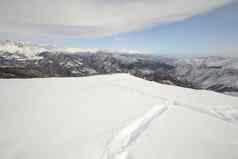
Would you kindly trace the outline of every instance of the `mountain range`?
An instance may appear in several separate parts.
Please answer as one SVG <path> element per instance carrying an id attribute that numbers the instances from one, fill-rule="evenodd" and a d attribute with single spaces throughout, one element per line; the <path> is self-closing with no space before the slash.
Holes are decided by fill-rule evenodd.
<path id="1" fill-rule="evenodd" d="M 53 47 L 46 45 L 35 45 L 28 43 L 9 41 L 0 42 L 0 78 L 34 78 L 57 77 L 77 77 L 102 74 L 127 73 L 144 79 L 161 83 L 196 89 L 210 90 L 236 96 L 238 96 L 238 58 L 220 57 L 204 57 L 182 58 L 166 58 L 151 54 L 145 54 L 121 52 L 115 52 L 103 50 L 89 51 L 69 52 L 63 49 L 56 49 Z"/>

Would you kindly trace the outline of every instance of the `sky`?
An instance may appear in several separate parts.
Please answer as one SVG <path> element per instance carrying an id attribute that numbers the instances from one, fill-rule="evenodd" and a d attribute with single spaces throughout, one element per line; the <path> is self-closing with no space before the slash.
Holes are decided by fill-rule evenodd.
<path id="1" fill-rule="evenodd" d="M 238 0 L 216 0 L 214 1 L 208 0 L 114 0 L 25 0 L 0 0 L 0 40 L 20 40 L 35 43 L 55 45 L 60 48 L 64 47 L 85 49 L 90 50 L 100 49 L 119 50 L 125 50 L 135 52 L 152 53 L 165 56 L 238 56 Z"/>

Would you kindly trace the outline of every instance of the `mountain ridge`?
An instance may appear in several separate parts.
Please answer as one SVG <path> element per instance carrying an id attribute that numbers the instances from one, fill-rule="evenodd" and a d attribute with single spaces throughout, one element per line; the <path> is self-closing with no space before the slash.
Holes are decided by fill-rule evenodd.
<path id="1" fill-rule="evenodd" d="M 8 52 L 9 50 L 0 49 L 0 78 L 33 78 L 56 77 L 78 77 L 102 74 L 123 73 L 128 73 L 141 78 L 156 82 L 190 88 L 210 90 L 227 94 L 238 96 L 238 58 L 212 57 L 186 58 L 166 58 L 151 54 L 140 54 L 114 53 L 100 51 L 96 53 L 86 52 L 71 53 L 60 51 L 52 51 L 28 44 L 20 43 L 9 43 L 12 44 L 16 44 L 20 48 L 33 48 L 38 51 L 31 53 L 32 56 L 24 55 L 28 53 L 17 51 Z"/>

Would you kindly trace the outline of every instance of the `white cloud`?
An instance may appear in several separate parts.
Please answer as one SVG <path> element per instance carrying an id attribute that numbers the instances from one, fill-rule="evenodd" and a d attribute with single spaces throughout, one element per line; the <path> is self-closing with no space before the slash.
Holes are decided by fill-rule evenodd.
<path id="1" fill-rule="evenodd" d="M 61 51 L 71 53 L 83 52 L 98 53 L 103 52 L 108 53 L 112 53 L 114 54 L 119 53 L 134 54 L 149 54 L 148 52 L 144 51 L 142 51 L 134 49 L 107 49 L 91 48 L 83 48 L 78 47 L 74 48 L 69 48 L 55 49 L 55 51 Z"/>
<path id="2" fill-rule="evenodd" d="M 152 25 L 158 25 L 156 24 L 171 22 L 187 18 L 208 11 L 226 4 L 233 0 L 0 0 L 0 17 L 1 21 L 0 26 L 2 32 L 11 32 L 27 34 L 54 35 L 81 36 L 102 36 L 115 34 L 125 32 L 136 31 Z"/>

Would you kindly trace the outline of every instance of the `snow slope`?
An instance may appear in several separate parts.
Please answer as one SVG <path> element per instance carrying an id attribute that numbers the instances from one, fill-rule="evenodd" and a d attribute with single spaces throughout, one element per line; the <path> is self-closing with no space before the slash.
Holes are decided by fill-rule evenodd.
<path id="1" fill-rule="evenodd" d="M 147 81 L 125 74 L 115 74 L 113 75 L 107 75 L 76 78 L 27 79 L 23 80 L 18 79 L 10 80 L 0 79 L 0 159 L 7 159 L 109 159 L 156 159 L 160 158 L 167 159 L 238 159 L 238 98 L 224 95 L 208 91 L 201 91 L 165 85 Z"/>

